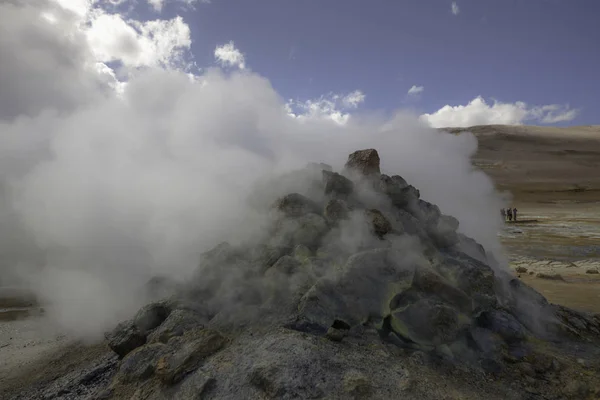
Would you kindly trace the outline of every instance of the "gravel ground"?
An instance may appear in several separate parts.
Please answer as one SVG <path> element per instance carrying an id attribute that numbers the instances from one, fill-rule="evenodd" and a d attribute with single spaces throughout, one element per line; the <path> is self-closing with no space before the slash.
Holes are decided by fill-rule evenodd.
<path id="1" fill-rule="evenodd" d="M 57 334 L 57 332 L 47 328 L 48 325 L 43 317 L 0 322 L 0 390 L 9 381 L 15 377 L 23 373 L 23 371 L 35 364 L 40 359 L 68 347 L 71 341 L 66 336 Z"/>

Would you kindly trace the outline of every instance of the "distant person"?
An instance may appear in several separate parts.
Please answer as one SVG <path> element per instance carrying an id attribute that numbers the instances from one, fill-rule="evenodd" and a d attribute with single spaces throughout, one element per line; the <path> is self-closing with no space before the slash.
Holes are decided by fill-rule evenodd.
<path id="1" fill-rule="evenodd" d="M 501 210 L 501 214 L 503 218 L 503 220 L 506 220 L 506 211 L 503 207 Z"/>
<path id="2" fill-rule="evenodd" d="M 517 211 L 519 211 L 515 208 L 513 208 L 512 212 L 514 220 L 515 222 L 517 219 Z"/>
<path id="3" fill-rule="evenodd" d="M 512 211 L 512 210 L 513 209 L 509 208 L 508 207 L 507 212 L 508 221 L 512 221 L 513 216 Z"/>

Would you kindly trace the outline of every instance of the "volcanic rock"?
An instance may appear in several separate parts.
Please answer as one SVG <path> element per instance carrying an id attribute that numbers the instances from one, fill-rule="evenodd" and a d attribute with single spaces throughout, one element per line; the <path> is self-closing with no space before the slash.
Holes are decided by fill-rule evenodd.
<path id="1" fill-rule="evenodd" d="M 343 200 L 335 199 L 331 199 L 327 204 L 324 211 L 323 215 L 329 223 L 334 224 L 342 220 L 347 218 L 350 211 L 350 209 L 347 205 Z"/>
<path id="2" fill-rule="evenodd" d="M 200 362 L 207 357 L 220 350 L 226 343 L 226 339 L 218 332 L 207 329 L 192 330 L 183 337 L 174 338 L 168 345 L 175 350 L 158 359 L 156 366 L 156 374 L 162 382 L 169 384 L 177 383 L 188 373 L 195 370 Z"/>
<path id="3" fill-rule="evenodd" d="M 377 150 L 373 149 L 358 150 L 349 155 L 348 159 L 345 165 L 346 169 L 353 171 L 365 176 L 380 174 L 380 159 Z"/>
<path id="4" fill-rule="evenodd" d="M 323 170 L 323 179 L 325 187 L 324 193 L 327 195 L 335 195 L 343 197 L 346 197 L 353 193 L 354 187 L 353 182 L 349 179 L 335 172 Z"/>
<path id="5" fill-rule="evenodd" d="M 553 368 L 555 359 L 544 354 L 552 343 L 560 343 L 563 349 L 577 349 L 579 357 L 600 355 L 600 317 L 550 304 L 541 294 L 514 277 L 475 240 L 458 232 L 459 221 L 419 195 L 420 191 L 398 175 L 380 175 L 380 159 L 374 148 L 351 153 L 346 164 L 347 176 L 336 173 L 331 167 L 316 163 L 289 177 L 301 176 L 301 182 L 276 201 L 255 238 L 235 245 L 224 242 L 203 253 L 194 275 L 168 300 L 151 303 L 107 334 L 109 346 L 120 358 L 109 393 L 115 398 L 219 398 L 236 399 L 259 398 L 303 399 L 309 398 L 436 399 L 446 397 L 481 398 L 486 373 L 503 380 L 515 372 L 517 377 L 493 388 L 500 391 L 494 398 L 530 398 L 533 391 L 553 399 L 547 389 L 559 373 L 580 377 L 562 357 L 560 372 Z M 447 387 L 458 378 L 480 391 L 475 395 L 452 394 Z M 452 374 L 438 390 L 425 383 L 444 379 L 427 368 L 433 363 Z M 568 394 L 592 393 L 578 387 Z"/>
<path id="6" fill-rule="evenodd" d="M 318 208 L 317 204 L 308 198 L 300 194 L 296 193 L 291 194 L 287 195 L 277 201 L 275 205 L 276 209 L 280 211 L 288 217 L 300 217 L 310 213 L 318 212 Z"/>
<path id="7" fill-rule="evenodd" d="M 146 343 L 146 334 L 137 327 L 133 321 L 124 321 L 115 327 L 112 332 L 106 334 L 106 339 L 108 340 L 108 344 L 111 349 L 121 357 L 123 357 L 130 352 Z"/>
<path id="8" fill-rule="evenodd" d="M 376 236 L 381 237 L 392 231 L 392 226 L 388 219 L 377 209 L 370 209 L 365 212 L 368 219 L 372 226 L 373 231 Z"/>

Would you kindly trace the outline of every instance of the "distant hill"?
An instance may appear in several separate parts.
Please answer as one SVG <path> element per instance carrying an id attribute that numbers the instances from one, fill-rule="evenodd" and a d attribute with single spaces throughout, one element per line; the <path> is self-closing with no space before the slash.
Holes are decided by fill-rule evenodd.
<path id="1" fill-rule="evenodd" d="M 473 159 L 474 164 L 490 175 L 501 190 L 510 190 L 519 202 L 547 202 L 551 203 L 568 201 L 583 202 L 600 202 L 600 126 L 551 127 L 537 126 L 481 125 L 467 128 L 444 128 L 439 130 L 457 134 L 464 132 L 471 132 L 478 138 L 479 148 Z"/>

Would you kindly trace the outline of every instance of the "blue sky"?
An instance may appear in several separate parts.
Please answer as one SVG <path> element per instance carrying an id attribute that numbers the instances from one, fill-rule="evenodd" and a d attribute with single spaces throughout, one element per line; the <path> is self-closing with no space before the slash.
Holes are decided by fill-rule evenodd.
<path id="1" fill-rule="evenodd" d="M 47 0 L 78 13 L 82 26 L 77 24 L 96 60 L 115 72 L 119 80 L 127 80 L 136 69 L 148 67 L 184 68 L 182 60 L 194 60 L 196 67 L 187 70 L 199 75 L 209 67 L 219 66 L 229 70 L 244 69 L 267 78 L 280 96 L 296 105 L 335 103 L 336 111 L 347 112 L 339 103 L 349 92 L 366 95 L 358 107 L 350 107 L 353 112 L 374 111 L 388 113 L 401 108 L 413 110 L 435 126 L 465 126 L 488 123 L 570 125 L 599 124 L 597 115 L 600 85 L 596 70 L 600 64 L 600 29 L 596 20 L 600 12 L 600 1 L 591 0 L 253 0 Z"/>
<path id="2" fill-rule="evenodd" d="M 244 56 L 249 67 L 269 79 L 277 91 L 284 97 L 314 98 L 328 92 L 340 93 L 359 89 L 367 96 L 363 109 L 391 110 L 400 107 L 412 107 L 421 112 L 433 112 L 446 105 L 465 105 L 481 94 L 489 103 L 494 99 L 508 103 L 520 101 L 533 105 L 560 104 L 579 109 L 578 117 L 561 125 L 599 123 L 597 115 L 600 86 L 597 70 L 600 63 L 600 27 L 596 21 L 600 12 L 600 2 L 592 0 L 457 0 L 458 14 L 452 13 L 452 2 L 443 0 L 370 0 L 261 0 L 256 1 L 214 0 L 209 4 L 196 3 L 194 10 L 183 10 L 179 3 L 165 4 L 162 18 L 182 15 L 191 29 L 192 51 L 198 66 L 212 65 L 214 46 L 233 40 Z M 406 96 L 412 85 L 424 86 L 420 96 Z"/>

